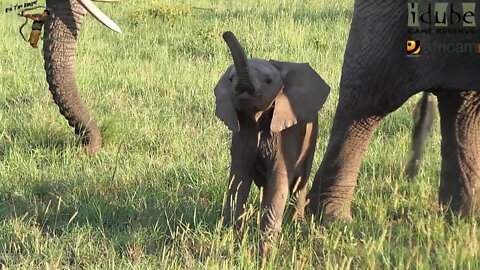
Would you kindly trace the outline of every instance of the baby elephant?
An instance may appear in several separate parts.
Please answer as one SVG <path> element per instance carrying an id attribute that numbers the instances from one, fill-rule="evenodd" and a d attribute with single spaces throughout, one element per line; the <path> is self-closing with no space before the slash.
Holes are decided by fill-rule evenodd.
<path id="1" fill-rule="evenodd" d="M 262 236 L 261 253 L 267 251 L 271 239 L 280 232 L 286 202 L 290 191 L 295 202 L 294 217 L 303 220 L 305 203 L 307 181 L 312 163 L 318 130 L 317 113 L 322 107 L 328 96 L 330 88 L 318 74 L 307 63 L 296 63 L 247 59 L 242 47 L 231 32 L 225 32 L 223 37 L 230 49 L 234 64 L 227 69 L 215 88 L 216 104 L 216 116 L 220 118 L 232 132 L 230 184 L 223 215 L 225 225 L 231 224 L 233 219 L 237 228 L 242 226 L 244 208 L 252 182 L 263 189 L 262 205 L 265 210 L 261 223 Z"/>

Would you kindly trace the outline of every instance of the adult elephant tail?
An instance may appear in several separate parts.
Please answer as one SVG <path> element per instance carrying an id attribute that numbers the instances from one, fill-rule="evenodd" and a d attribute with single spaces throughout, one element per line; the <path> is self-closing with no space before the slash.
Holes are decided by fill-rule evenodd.
<path id="1" fill-rule="evenodd" d="M 425 141 L 431 132 L 435 115 L 435 110 L 434 106 L 433 95 L 428 92 L 424 92 L 422 97 L 416 105 L 413 116 L 414 120 L 414 127 L 412 135 L 412 144 L 411 149 L 412 153 L 408 164 L 405 170 L 406 175 L 409 180 L 413 180 L 416 175 L 418 174 L 420 162 L 422 158 L 425 144 Z"/>

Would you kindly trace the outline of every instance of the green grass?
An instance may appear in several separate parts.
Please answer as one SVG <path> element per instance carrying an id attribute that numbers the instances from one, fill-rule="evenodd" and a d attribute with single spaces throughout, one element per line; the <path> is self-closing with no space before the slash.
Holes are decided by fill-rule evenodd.
<path id="1" fill-rule="evenodd" d="M 103 130 L 105 145 L 96 157 L 89 158 L 83 154 L 75 137 L 53 102 L 47 89 L 41 53 L 22 40 L 17 31 L 23 20 L 12 13 L 3 14 L 4 8 L 17 3 L 12 0 L 0 0 L 0 189 L 0 259 L 11 269 L 259 269 L 342 269 L 349 268 L 366 269 L 479 269 L 479 231 L 477 221 L 470 219 L 447 223 L 436 205 L 440 163 L 438 120 L 433 136 L 429 139 L 422 168 L 416 182 L 408 183 L 402 172 L 408 158 L 414 98 L 384 121 L 374 137 L 363 163 L 353 204 L 354 223 L 324 226 L 313 219 L 301 227 L 286 221 L 283 235 L 268 260 L 262 263 L 256 256 L 259 237 L 258 191 L 252 188 L 247 230 L 235 239 L 232 230 L 221 230 L 219 223 L 229 167 L 229 132 L 214 115 L 213 87 L 231 61 L 220 33 L 232 29 L 252 57 L 310 63 L 332 87 L 330 98 L 320 114 L 320 132 L 312 175 L 317 171 L 325 149 L 338 97 L 338 88 L 344 49 L 354 1 L 303 1 L 244 0 L 157 1 L 153 2 L 134 0 L 115 5 L 98 4 L 124 31 L 123 35 L 114 34 L 89 15 L 82 27 L 77 55 L 77 76 L 82 95 Z"/>

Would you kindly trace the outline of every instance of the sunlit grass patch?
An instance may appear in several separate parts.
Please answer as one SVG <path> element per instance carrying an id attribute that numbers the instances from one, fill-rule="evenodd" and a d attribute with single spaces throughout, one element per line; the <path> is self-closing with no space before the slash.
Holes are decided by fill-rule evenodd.
<path id="1" fill-rule="evenodd" d="M 151 20 L 172 21 L 176 19 L 181 18 L 192 16 L 193 14 L 191 10 L 188 6 L 180 5 L 168 5 L 157 3 L 153 3 L 148 8 L 138 9 L 131 12 L 130 19 L 133 24 L 137 25 L 147 20 Z"/>
<path id="2" fill-rule="evenodd" d="M 386 118 L 375 133 L 361 168 L 352 208 L 355 220 L 350 224 L 319 225 L 317 218 L 300 225 L 286 220 L 282 236 L 275 244 L 271 256 L 263 262 L 258 256 L 260 207 L 258 190 L 253 187 L 247 207 L 247 227 L 237 235 L 232 228 L 222 229 L 219 222 L 228 183 L 230 132 L 215 116 L 213 89 L 221 75 L 232 62 L 229 51 L 220 34 L 227 30 L 234 31 L 249 56 L 284 61 L 309 62 L 333 89 L 319 116 L 319 133 L 312 177 L 318 168 L 326 148 L 337 103 L 342 64 L 354 1 L 260 1 L 256 0 L 234 1 L 166 1 L 151 3 L 135 0 L 113 5 L 97 4 L 101 9 L 118 23 L 123 31 L 122 36 L 112 32 L 88 15 L 79 32 L 76 63 L 77 81 L 82 98 L 102 130 L 104 146 L 97 156 L 90 158 L 83 154 L 78 140 L 52 100 L 45 81 L 44 64 L 40 51 L 31 49 L 18 35 L 18 21 L 15 14 L 0 14 L 0 174 L 0 261 L 12 269 L 261 269 L 480 269 L 478 221 L 474 219 L 446 221 L 437 206 L 440 160 L 440 141 L 438 118 L 433 133 L 429 139 L 419 175 L 414 182 L 407 182 L 403 172 L 409 154 L 412 123 L 411 113 L 417 97 Z"/>

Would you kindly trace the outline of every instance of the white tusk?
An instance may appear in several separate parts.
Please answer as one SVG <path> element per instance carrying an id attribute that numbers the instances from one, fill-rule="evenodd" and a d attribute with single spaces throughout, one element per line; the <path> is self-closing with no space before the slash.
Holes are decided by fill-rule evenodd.
<path id="1" fill-rule="evenodd" d="M 99 21 L 106 26 L 112 30 L 119 33 L 123 33 L 122 32 L 118 25 L 113 21 L 99 9 L 93 4 L 91 0 L 78 0 L 79 3 L 91 14 Z"/>

